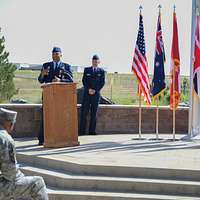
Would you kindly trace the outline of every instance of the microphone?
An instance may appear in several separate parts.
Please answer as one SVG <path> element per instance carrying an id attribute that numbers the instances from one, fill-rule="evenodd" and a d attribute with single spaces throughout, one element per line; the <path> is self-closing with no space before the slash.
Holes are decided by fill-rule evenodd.
<path id="1" fill-rule="evenodd" d="M 59 78 L 62 79 L 63 79 L 64 71 L 65 70 L 61 69 L 59 71 Z"/>

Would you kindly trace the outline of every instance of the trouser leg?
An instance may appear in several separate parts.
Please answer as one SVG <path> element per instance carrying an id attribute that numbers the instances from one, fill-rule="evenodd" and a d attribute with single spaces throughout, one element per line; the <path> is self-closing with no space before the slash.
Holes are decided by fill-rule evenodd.
<path id="1" fill-rule="evenodd" d="M 31 194 L 33 200 L 47 200 L 49 199 L 48 196 L 46 189 L 46 187 L 44 181 L 41 177 L 35 177 L 35 182 L 31 192 L 32 192 L 32 196 Z"/>
<path id="2" fill-rule="evenodd" d="M 39 144 L 43 144 L 44 142 L 44 127 L 43 114 L 43 107 L 41 110 L 41 115 L 42 115 L 41 119 L 40 128 L 38 136 Z"/>
<path id="3" fill-rule="evenodd" d="M 17 200 L 47 200 L 49 199 L 48 196 L 46 188 L 44 181 L 42 177 L 34 176 L 26 176 L 28 177 L 24 177 L 17 181 L 15 185 L 15 196 Z"/>
<path id="4" fill-rule="evenodd" d="M 96 125 L 97 117 L 97 113 L 99 102 L 99 95 L 96 95 L 92 97 L 91 103 L 90 118 L 89 134 L 96 134 Z"/>
<path id="5" fill-rule="evenodd" d="M 14 184 L 13 184 L 9 181 L 0 176 L 0 200 L 10 200 L 14 198 Z"/>
<path id="6" fill-rule="evenodd" d="M 34 176 L 29 176 L 25 177 L 26 176 L 22 177 L 15 182 L 16 181 L 9 181 L 5 179 L 0 177 L 0 200 L 49 200 L 46 188 L 46 186 L 42 177 Z"/>
<path id="7" fill-rule="evenodd" d="M 86 133 L 87 117 L 90 107 L 90 98 L 86 96 L 83 97 L 83 102 L 81 107 L 81 111 L 80 124 L 79 135 L 85 135 Z"/>

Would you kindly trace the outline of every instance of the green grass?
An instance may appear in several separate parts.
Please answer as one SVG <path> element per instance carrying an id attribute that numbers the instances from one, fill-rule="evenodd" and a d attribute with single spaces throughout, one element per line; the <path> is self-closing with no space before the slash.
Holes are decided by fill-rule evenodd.
<path id="1" fill-rule="evenodd" d="M 135 77 L 133 80 L 133 75 L 131 74 L 114 74 L 108 73 L 106 76 L 106 83 L 102 91 L 102 95 L 107 97 L 114 101 L 115 103 L 125 105 L 129 105 L 138 104 L 137 87 L 137 82 Z M 38 74 L 39 76 L 39 71 L 19 70 L 21 71 L 16 71 L 15 76 L 16 76 L 14 80 L 17 91 L 18 89 L 18 94 L 13 97 L 12 99 L 24 99 L 28 101 L 30 103 L 37 103 L 41 102 L 41 93 L 42 91 L 40 85 L 37 80 Z M 82 87 L 82 73 L 75 73 L 74 76 L 74 80 L 78 83 L 77 87 L 79 88 Z M 167 102 L 163 97 L 160 102 L 160 105 L 167 105 Z M 188 99 L 188 95 L 184 96 L 183 97 L 184 101 Z M 157 104 L 153 101 L 153 105 Z"/>
<path id="2" fill-rule="evenodd" d="M 14 77 L 15 86 L 18 91 L 18 94 L 13 97 L 12 99 L 22 99 L 26 100 L 30 103 L 37 103 L 41 102 L 41 95 L 42 89 L 41 91 L 40 85 L 37 80 L 37 79 L 39 72 L 35 71 L 16 71 L 15 78 Z M 26 76 L 29 78 L 22 78 L 19 76 Z"/>
<path id="3" fill-rule="evenodd" d="M 122 74 L 121 75 L 115 74 L 107 74 L 106 79 L 106 84 L 102 91 L 102 95 L 103 95 L 111 99 L 118 104 L 134 104 L 136 100 L 133 98 L 137 97 L 135 95 L 137 88 L 135 80 L 132 79 L 132 75 Z M 38 74 L 39 76 L 39 71 L 38 71 L 19 70 L 21 71 L 16 71 L 14 80 L 17 91 L 18 89 L 18 94 L 13 97 L 13 99 L 24 99 L 28 101 L 30 103 L 36 103 L 41 102 L 41 95 L 42 89 L 41 91 L 40 85 L 37 80 Z M 78 83 L 77 87 L 79 88 L 82 87 L 82 73 L 75 73 L 74 76 L 74 80 Z M 112 85 L 111 87 L 111 83 L 113 83 Z"/>
<path id="4" fill-rule="evenodd" d="M 15 73 L 16 77 L 18 75 L 23 75 L 32 76 L 33 78 L 37 78 L 37 76 L 38 76 L 40 72 L 38 71 L 24 70 L 17 70 Z"/>

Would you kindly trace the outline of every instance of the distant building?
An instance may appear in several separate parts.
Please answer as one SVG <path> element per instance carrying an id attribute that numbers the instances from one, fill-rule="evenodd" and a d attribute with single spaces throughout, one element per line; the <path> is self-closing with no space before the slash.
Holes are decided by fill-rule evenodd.
<path id="1" fill-rule="evenodd" d="M 42 64 L 35 64 L 21 63 L 14 63 L 16 66 L 18 70 L 41 70 L 42 68 Z M 74 72 L 78 72 L 79 66 L 72 66 L 72 71 Z"/>
<path id="2" fill-rule="evenodd" d="M 30 65 L 25 63 L 14 63 L 16 66 L 18 70 L 28 70 L 30 67 Z"/>
<path id="3" fill-rule="evenodd" d="M 18 70 L 41 70 L 42 68 L 42 64 L 36 64 L 20 63 L 14 63 L 17 67 Z M 79 72 L 83 72 L 85 67 L 86 66 L 71 66 L 73 72 L 75 73 Z M 103 68 L 107 73 L 107 67 L 103 67 Z"/>

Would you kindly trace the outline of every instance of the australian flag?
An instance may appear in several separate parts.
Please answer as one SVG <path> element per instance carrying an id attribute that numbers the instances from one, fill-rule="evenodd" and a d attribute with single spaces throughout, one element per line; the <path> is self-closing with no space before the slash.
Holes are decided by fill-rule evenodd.
<path id="1" fill-rule="evenodd" d="M 153 98 L 155 98 L 161 95 L 161 94 L 164 90 L 166 88 L 165 77 L 164 65 L 165 63 L 165 53 L 163 40 L 162 36 L 161 19 L 161 13 L 159 12 L 157 27 L 156 40 L 155 61 L 154 59 L 154 74 L 152 82 L 151 93 Z"/>

